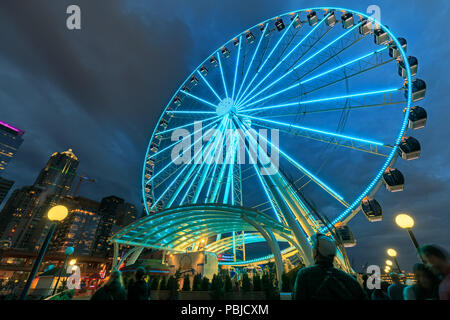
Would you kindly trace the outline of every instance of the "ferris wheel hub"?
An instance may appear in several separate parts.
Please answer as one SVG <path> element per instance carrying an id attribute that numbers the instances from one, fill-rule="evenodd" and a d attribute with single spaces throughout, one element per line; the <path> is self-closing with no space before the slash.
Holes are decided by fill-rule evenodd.
<path id="1" fill-rule="evenodd" d="M 222 116 L 229 113 L 237 111 L 234 105 L 234 101 L 232 98 L 226 97 L 228 98 L 225 98 L 217 105 L 216 112 L 219 116 Z"/>

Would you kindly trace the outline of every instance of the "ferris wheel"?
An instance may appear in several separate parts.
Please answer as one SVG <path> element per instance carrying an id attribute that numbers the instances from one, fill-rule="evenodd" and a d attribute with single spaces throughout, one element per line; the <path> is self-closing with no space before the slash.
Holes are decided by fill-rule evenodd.
<path id="1" fill-rule="evenodd" d="M 397 37 L 384 25 L 363 13 L 341 8 L 312 8 L 287 13 L 264 21 L 238 34 L 209 55 L 184 81 L 164 108 L 152 135 L 145 157 L 142 186 L 145 208 L 149 215 L 164 209 L 199 204 L 225 204 L 253 209 L 270 216 L 297 232 L 309 236 L 316 232 L 326 232 L 331 227 L 338 227 L 345 244 L 352 246 L 356 241 L 345 224 L 360 211 L 371 221 L 382 220 L 382 207 L 373 196 L 383 184 L 390 192 L 403 191 L 404 177 L 394 164 L 399 156 L 408 161 L 420 156 L 420 143 L 406 132 L 424 127 L 427 115 L 423 108 L 413 104 L 425 97 L 426 83 L 417 77 L 418 59 L 407 55 L 407 40 Z M 329 218 L 325 223 L 314 214 L 319 213 Z"/>

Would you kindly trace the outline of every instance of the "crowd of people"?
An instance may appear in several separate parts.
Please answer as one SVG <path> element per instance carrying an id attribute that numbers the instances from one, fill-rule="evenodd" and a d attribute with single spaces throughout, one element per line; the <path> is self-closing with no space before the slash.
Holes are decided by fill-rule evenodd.
<path id="1" fill-rule="evenodd" d="M 450 263 L 447 253 L 437 245 L 426 245 L 420 248 L 419 253 L 424 263 L 418 263 L 414 265 L 413 270 L 416 282 L 408 285 L 407 281 L 397 273 L 390 273 L 392 284 L 381 280 L 378 286 L 369 289 L 368 276 L 363 277 L 361 284 L 355 276 L 349 274 L 335 267 L 333 263 L 337 250 L 334 240 L 320 233 L 312 236 L 312 251 L 315 264 L 309 267 L 301 268 L 297 274 L 292 295 L 292 300 L 422 300 L 450 300 Z M 142 266 L 136 269 L 134 280 L 125 289 L 120 271 L 116 270 L 111 273 L 108 281 L 94 293 L 91 300 L 150 300 L 150 288 L 148 283 L 145 279 L 146 271 Z"/>
<path id="2" fill-rule="evenodd" d="M 426 245 L 420 248 L 419 253 L 425 263 L 415 263 L 413 270 L 416 280 L 414 284 L 407 285 L 405 279 L 400 277 L 397 273 L 390 273 L 392 285 L 385 281 L 379 282 L 379 286 L 372 289 L 367 284 L 368 276 L 364 276 L 361 284 L 357 278 L 334 267 L 333 263 L 337 250 L 334 240 L 322 234 L 315 234 L 312 239 L 313 254 L 315 265 L 302 269 L 298 272 L 293 292 L 293 300 L 300 300 L 417 300 L 450 300 L 450 263 L 447 253 L 441 248 L 435 245 Z"/>
<path id="3" fill-rule="evenodd" d="M 125 289 L 121 272 L 118 270 L 114 270 L 111 274 L 108 280 L 105 284 L 96 291 L 91 298 L 91 300 L 150 300 L 150 288 L 148 282 L 144 279 L 146 275 L 146 270 L 142 267 L 137 267 L 135 274 L 135 279 L 129 283 L 127 289 Z"/>

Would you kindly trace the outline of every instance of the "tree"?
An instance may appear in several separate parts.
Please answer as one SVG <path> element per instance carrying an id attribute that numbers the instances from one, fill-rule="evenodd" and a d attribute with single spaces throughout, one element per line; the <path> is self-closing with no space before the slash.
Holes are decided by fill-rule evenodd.
<path id="1" fill-rule="evenodd" d="M 158 277 L 154 277 L 151 281 L 150 289 L 153 290 L 158 290 L 159 285 L 160 281 L 160 278 Z"/>
<path id="2" fill-rule="evenodd" d="M 249 292 L 251 289 L 251 283 L 249 277 L 247 273 L 244 273 L 243 275 L 242 282 L 242 286 L 243 292 Z"/>
<path id="3" fill-rule="evenodd" d="M 233 290 L 233 286 L 230 275 L 228 274 L 226 274 L 225 277 L 225 291 L 228 292 L 232 292 Z"/>
<path id="4" fill-rule="evenodd" d="M 201 283 L 202 281 L 201 276 L 200 274 L 196 274 L 193 279 L 193 283 L 192 288 L 193 291 L 200 291 L 201 289 Z"/>
<path id="5" fill-rule="evenodd" d="M 208 278 L 207 277 L 203 277 L 201 284 L 201 290 L 204 291 L 209 291 L 210 282 Z"/>
<path id="6" fill-rule="evenodd" d="M 167 290 L 167 280 L 166 278 L 162 278 L 160 282 L 160 290 Z"/>
<path id="7" fill-rule="evenodd" d="M 218 300 L 222 298 L 223 297 L 224 289 L 224 285 L 222 279 L 222 278 L 217 275 L 214 275 L 211 283 L 211 287 L 212 291 L 213 299 Z"/>
<path id="8" fill-rule="evenodd" d="M 261 291 L 262 289 L 262 287 L 261 278 L 259 274 L 255 274 L 253 277 L 253 290 L 256 291 Z"/>
<path id="9" fill-rule="evenodd" d="M 188 274 L 187 273 L 184 277 L 183 285 L 182 290 L 183 291 L 191 291 L 190 284 L 190 278 Z"/>

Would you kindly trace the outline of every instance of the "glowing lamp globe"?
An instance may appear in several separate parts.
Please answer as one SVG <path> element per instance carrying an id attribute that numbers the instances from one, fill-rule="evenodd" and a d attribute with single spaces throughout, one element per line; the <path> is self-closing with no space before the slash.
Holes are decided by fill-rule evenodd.
<path id="1" fill-rule="evenodd" d="M 64 255 L 69 255 L 73 254 L 74 250 L 74 248 L 72 247 L 67 247 L 64 252 L 66 254 Z"/>
<path id="2" fill-rule="evenodd" d="M 72 266 L 76 264 L 77 260 L 76 262 L 76 259 L 72 259 L 69 261 L 69 265 L 73 265 Z"/>
<path id="3" fill-rule="evenodd" d="M 391 266 L 393 265 L 391 264 L 393 264 L 391 260 L 386 260 L 386 265 Z"/>
<path id="4" fill-rule="evenodd" d="M 397 254 L 396 250 L 392 249 L 388 249 L 387 252 L 387 254 L 391 257 L 396 257 L 397 255 Z"/>
<path id="5" fill-rule="evenodd" d="M 52 221 L 60 221 L 64 220 L 67 216 L 68 214 L 68 210 L 65 206 L 59 205 L 58 205 L 51 208 L 48 213 L 48 218 Z"/>
<path id="6" fill-rule="evenodd" d="M 400 214 L 396 216 L 395 221 L 397 225 L 401 228 L 406 229 L 411 229 L 414 225 L 414 219 L 410 216 L 406 214 Z"/>

